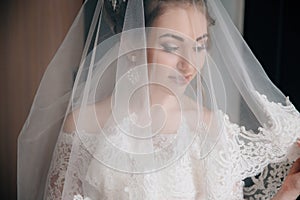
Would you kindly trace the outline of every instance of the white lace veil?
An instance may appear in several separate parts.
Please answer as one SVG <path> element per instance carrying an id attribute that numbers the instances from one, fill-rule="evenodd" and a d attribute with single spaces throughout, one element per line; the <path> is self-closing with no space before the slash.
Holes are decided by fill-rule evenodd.
<path id="1" fill-rule="evenodd" d="M 256 175 L 264 169 L 277 168 L 268 164 L 295 160 L 293 145 L 299 133 L 299 114 L 286 97 L 274 86 L 230 19 L 219 0 L 156 0 L 152 1 L 130 0 L 124 1 L 110 0 L 86 0 L 64 41 L 47 69 L 38 90 L 29 115 L 18 139 L 18 199 L 49 199 L 53 198 L 74 199 L 85 196 L 94 199 L 102 199 L 103 188 L 110 180 L 111 190 L 121 184 L 120 180 L 100 177 L 104 170 L 112 170 L 122 174 L 136 175 L 154 173 L 175 163 L 196 144 L 197 159 L 204 160 L 213 155 L 214 151 L 234 166 L 232 170 L 241 171 L 238 175 L 227 182 L 240 180 Z M 258 182 L 257 176 L 248 180 L 244 195 L 251 199 L 260 194 L 267 199 L 278 189 L 290 164 L 286 163 L 281 169 L 285 172 L 272 182 Z M 227 144 L 236 141 L 240 157 L 230 158 L 222 155 L 222 151 L 218 149 L 221 144 Z M 177 10 L 185 23 L 179 22 L 177 27 L 170 17 Z M 268 184 L 276 182 L 276 187 L 272 188 L 271 194 L 266 194 Z M 158 17 L 170 20 L 157 22 Z M 259 163 L 252 167 L 253 160 Z M 84 28 L 88 28 L 88 33 L 84 34 Z"/>

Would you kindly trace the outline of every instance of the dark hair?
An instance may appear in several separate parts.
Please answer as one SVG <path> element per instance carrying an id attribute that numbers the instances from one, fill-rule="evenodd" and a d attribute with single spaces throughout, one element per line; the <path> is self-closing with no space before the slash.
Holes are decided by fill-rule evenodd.
<path id="1" fill-rule="evenodd" d="M 151 26 L 151 25 L 156 18 L 162 14 L 163 14 L 164 10 L 171 4 L 175 5 L 175 6 L 179 4 L 193 5 L 194 4 L 199 7 L 200 10 L 204 13 L 206 13 L 206 17 L 208 21 L 209 25 L 213 25 L 215 23 L 211 16 L 209 14 L 207 10 L 207 4 L 206 0 L 144 0 L 144 5 L 145 11 L 144 9 L 145 16 L 146 26 Z"/>
<path id="2" fill-rule="evenodd" d="M 194 5 L 199 6 L 199 9 L 205 13 L 206 13 L 206 17 L 209 25 L 214 25 L 215 21 L 209 14 L 207 10 L 207 0 L 143 0 L 144 6 L 145 27 L 150 27 L 154 20 L 163 13 L 167 6 L 181 4 L 191 5 L 196 4 Z M 111 2 L 107 1 L 104 1 L 104 10 L 106 18 L 108 21 L 113 32 L 116 34 L 121 32 L 123 28 L 124 20 L 127 5 L 127 1 L 125 2 L 121 2 L 114 7 L 112 6 Z"/>

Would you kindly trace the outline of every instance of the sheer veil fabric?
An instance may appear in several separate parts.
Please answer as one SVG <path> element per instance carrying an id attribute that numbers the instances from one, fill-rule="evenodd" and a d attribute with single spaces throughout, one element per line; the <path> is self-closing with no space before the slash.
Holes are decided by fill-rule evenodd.
<path id="1" fill-rule="evenodd" d="M 233 24 L 219 0 L 157 0 L 97 1 L 90 19 L 85 18 L 86 8 L 96 1 L 86 0 L 60 48 L 45 72 L 28 117 L 18 139 L 18 199 L 203 199 L 271 199 L 279 188 L 292 163 L 300 155 L 295 143 L 300 134 L 300 115 L 293 105 L 269 79 L 261 66 Z M 83 38 L 83 26 L 88 27 L 88 34 Z"/>

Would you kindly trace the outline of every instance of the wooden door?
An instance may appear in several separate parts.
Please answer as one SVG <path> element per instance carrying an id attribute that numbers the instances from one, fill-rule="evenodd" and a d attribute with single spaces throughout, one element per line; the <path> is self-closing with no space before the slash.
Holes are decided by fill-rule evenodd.
<path id="1" fill-rule="evenodd" d="M 0 175 L 1 180 L 0 193 L 1 199 L 16 199 L 16 183 L 17 175 L 16 171 L 17 141 L 17 137 L 28 114 L 33 98 L 45 69 L 58 48 L 74 19 L 83 1 L 84 0 L 2 0 L 0 4 L 0 18 L 1 22 L 0 35 L 0 115 Z"/>

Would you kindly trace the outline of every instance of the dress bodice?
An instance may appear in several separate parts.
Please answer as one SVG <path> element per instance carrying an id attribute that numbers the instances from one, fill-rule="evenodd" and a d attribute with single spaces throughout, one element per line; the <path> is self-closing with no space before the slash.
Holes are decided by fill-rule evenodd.
<path id="1" fill-rule="evenodd" d="M 142 174 L 134 174 L 121 172 L 102 163 L 97 158 L 98 154 L 122 162 L 122 158 L 114 155 L 111 151 L 107 151 L 102 146 L 99 152 L 99 143 L 95 143 L 97 136 L 84 132 L 68 134 L 61 133 L 48 176 L 48 191 L 45 195 L 46 199 L 55 199 L 60 196 L 64 199 L 86 200 L 91 199 L 170 199 L 216 199 L 242 199 L 248 194 L 251 200 L 250 194 L 262 199 L 269 199 L 275 194 L 287 172 L 288 165 L 282 170 L 279 165 L 272 165 L 272 163 L 285 162 L 293 144 L 300 132 L 300 128 L 294 126 L 300 122 L 300 117 L 289 108 L 268 101 L 262 97 L 262 102 L 266 102 L 266 108 L 277 114 L 277 119 L 273 119 L 276 126 L 274 130 L 261 128 L 257 134 L 231 122 L 226 114 L 222 114 L 224 123 L 224 129 L 210 154 L 203 158 L 199 155 L 201 144 L 201 138 L 197 137 L 185 153 L 169 165 L 154 172 Z M 263 171 L 263 175 L 272 174 L 274 179 L 268 181 L 262 180 L 263 185 L 258 181 L 257 177 L 252 179 L 258 184 L 243 192 L 244 178 L 253 177 Z M 153 140 L 156 149 L 176 138 L 173 134 L 161 134 Z M 282 118 L 288 118 L 293 122 L 293 127 L 285 126 L 278 130 Z M 112 135 L 118 145 L 123 145 L 123 141 L 120 137 L 116 137 L 119 132 L 115 129 L 116 135 Z M 61 193 L 62 189 L 71 193 Z M 179 131 L 190 131 L 183 128 Z M 281 141 L 279 136 L 285 136 Z M 87 150 L 87 146 L 94 147 Z M 267 173 L 271 169 L 273 173 Z M 89 191 L 86 195 L 84 191 Z"/>

